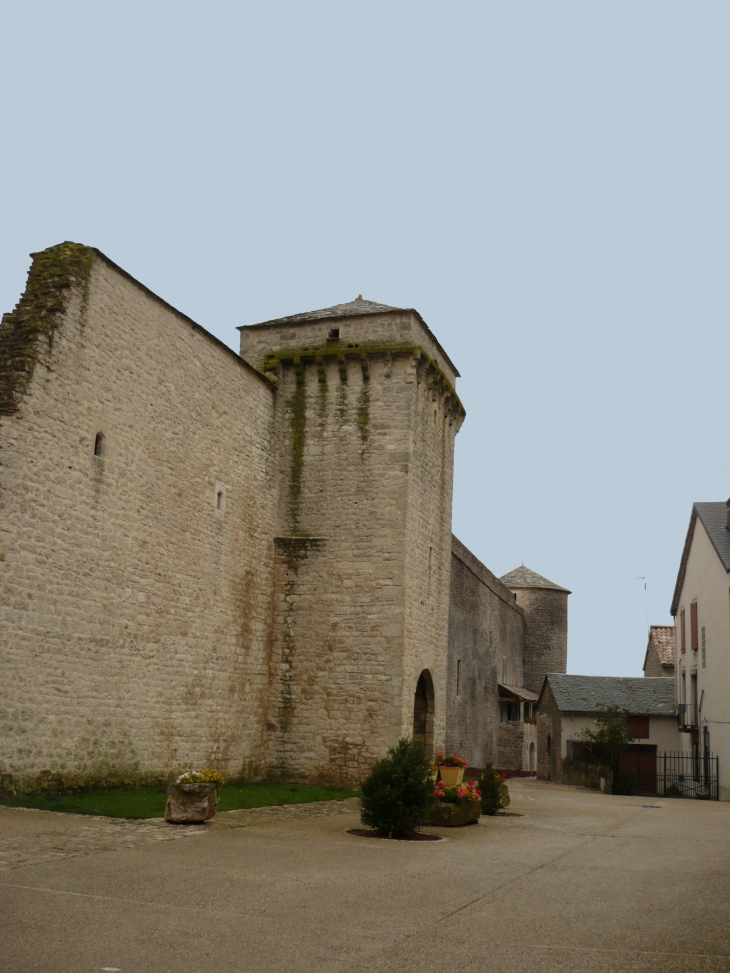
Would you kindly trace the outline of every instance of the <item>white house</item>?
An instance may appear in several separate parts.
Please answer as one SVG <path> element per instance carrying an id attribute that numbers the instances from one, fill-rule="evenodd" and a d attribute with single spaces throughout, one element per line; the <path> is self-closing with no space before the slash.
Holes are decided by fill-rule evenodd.
<path id="1" fill-rule="evenodd" d="M 719 800 L 730 800 L 730 578 L 730 500 L 726 502 L 694 503 L 670 612 L 675 618 L 675 674 L 682 750 L 694 752 L 698 765 L 704 767 L 711 752 L 719 757 Z"/>
<path id="2" fill-rule="evenodd" d="M 657 759 L 665 753 L 678 751 L 680 746 L 675 709 L 675 689 L 673 681 L 660 677 L 614 677 L 573 675 L 549 673 L 545 678 L 537 705 L 538 777 L 563 782 L 563 760 L 575 757 L 577 748 L 582 747 L 584 730 L 596 731 L 596 714 L 604 708 L 616 706 L 629 713 L 628 721 L 635 733 L 636 742 L 627 748 L 627 752 L 643 758 L 650 767 L 656 788 Z"/>

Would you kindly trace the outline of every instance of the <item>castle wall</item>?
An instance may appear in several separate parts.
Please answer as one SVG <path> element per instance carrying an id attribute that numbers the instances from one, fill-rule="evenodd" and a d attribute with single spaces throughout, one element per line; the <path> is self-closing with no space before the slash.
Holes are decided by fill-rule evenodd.
<path id="1" fill-rule="evenodd" d="M 407 481 L 404 453 L 410 419 L 409 404 L 400 392 L 402 382 L 381 356 L 365 364 L 357 357 L 340 364 L 336 358 L 302 364 L 281 362 L 277 403 L 280 434 L 280 477 L 282 485 L 278 517 L 275 635 L 267 741 L 267 772 L 332 781 L 359 779 L 368 766 L 399 738 L 404 600 L 404 539 Z"/>
<path id="2" fill-rule="evenodd" d="M 18 411 L 0 417 L 0 668 L 4 679 L 0 703 L 0 774 L 27 782 L 49 771 L 65 780 L 209 765 L 237 774 L 247 760 L 261 761 L 269 671 L 273 545 L 277 484 L 272 469 L 273 393 L 271 385 L 230 351 L 104 259 L 93 256 L 89 278 L 66 293 L 66 312 L 58 312 L 50 349 L 45 341 Z M 94 456 L 95 437 L 103 435 L 102 456 Z"/>
<path id="3" fill-rule="evenodd" d="M 241 338 L 240 355 L 259 368 L 263 368 L 266 358 L 273 350 L 284 352 L 308 348 L 320 350 L 328 346 L 334 354 L 339 354 L 366 346 L 386 346 L 391 349 L 418 346 L 436 363 L 453 387 L 458 376 L 455 368 L 438 342 L 415 312 L 407 310 L 394 310 L 387 313 L 370 314 L 341 318 L 326 318 L 309 321 L 299 321 L 286 324 L 286 320 L 243 327 L 239 329 Z M 328 341 L 333 328 L 339 333 L 336 341 Z"/>
<path id="4" fill-rule="evenodd" d="M 567 668 L 568 592 L 564 590 L 526 587 L 516 589 L 517 603 L 524 613 L 525 622 L 524 639 L 524 687 L 539 694 L 546 674 L 550 672 L 565 673 Z"/>
<path id="5" fill-rule="evenodd" d="M 278 355 L 276 372 L 282 485 L 278 515 L 277 572 L 270 703 L 267 730 L 267 770 L 272 774 L 335 781 L 355 781 L 403 735 L 412 733 L 416 666 L 430 667 L 441 678 L 440 701 L 443 707 L 445 672 L 448 563 L 444 564 L 444 532 L 449 530 L 454 428 L 444 416 L 444 395 L 434 395 L 411 352 L 361 354 L 323 347 L 317 356 Z M 428 595 L 433 604 L 421 605 Z"/>
<path id="6" fill-rule="evenodd" d="M 452 537 L 448 642 L 447 717 L 446 749 L 467 759 L 471 766 L 483 767 L 488 761 L 498 764 L 500 716 L 498 698 L 498 683 L 503 681 L 503 672 L 514 673 L 516 666 L 521 666 L 524 623 L 523 615 L 512 594 L 457 538 Z"/>
<path id="7" fill-rule="evenodd" d="M 412 385 L 411 402 L 412 413 L 410 447 L 408 461 L 408 498 L 406 532 L 406 570 L 402 724 L 404 735 L 413 732 L 415 692 L 420 675 L 425 669 L 430 673 L 434 692 L 433 738 L 426 741 L 428 751 L 436 752 L 445 746 L 447 711 L 448 623 L 450 579 L 453 469 L 455 436 L 463 420 L 450 412 L 442 395 L 421 363 L 412 362 L 405 370 L 404 380 Z"/>

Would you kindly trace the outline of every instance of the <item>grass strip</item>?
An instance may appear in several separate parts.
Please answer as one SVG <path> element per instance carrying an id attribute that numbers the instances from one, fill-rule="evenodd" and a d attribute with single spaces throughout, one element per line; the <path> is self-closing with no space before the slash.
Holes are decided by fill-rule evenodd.
<path id="1" fill-rule="evenodd" d="M 1 799 L 0 804 L 12 807 L 21 807 L 70 813 L 136 819 L 163 818 L 166 804 L 166 788 L 138 788 L 87 792 L 70 796 L 26 795 L 14 798 Z M 360 793 L 352 789 L 313 785 L 257 782 L 242 785 L 226 784 L 221 790 L 218 811 L 224 811 L 345 799 L 356 796 Z"/>

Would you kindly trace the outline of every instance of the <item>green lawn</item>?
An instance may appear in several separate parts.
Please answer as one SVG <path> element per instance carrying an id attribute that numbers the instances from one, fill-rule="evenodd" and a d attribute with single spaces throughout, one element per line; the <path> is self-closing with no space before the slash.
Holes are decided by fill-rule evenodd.
<path id="1" fill-rule="evenodd" d="M 0 804 L 7 806 L 33 808 L 71 813 L 97 815 L 135 819 L 163 817 L 166 803 L 166 789 L 140 788 L 131 790 L 112 790 L 91 792 L 72 796 L 52 797 L 32 795 L 8 799 L 0 799 Z M 294 784 L 251 783 L 241 786 L 230 784 L 224 786 L 220 793 L 219 811 L 345 799 L 356 795 L 360 792 L 345 788 Z"/>

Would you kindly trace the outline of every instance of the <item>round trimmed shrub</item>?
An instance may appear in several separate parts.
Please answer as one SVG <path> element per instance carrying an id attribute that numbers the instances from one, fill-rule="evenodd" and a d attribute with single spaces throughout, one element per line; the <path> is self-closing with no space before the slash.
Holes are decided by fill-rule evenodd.
<path id="1" fill-rule="evenodd" d="M 479 779 L 478 785 L 481 792 L 481 801 L 482 813 L 486 815 L 495 815 L 502 805 L 500 789 L 502 784 L 502 775 L 495 769 L 491 763 L 487 763 Z"/>
<path id="2" fill-rule="evenodd" d="M 423 822 L 427 812 L 434 800 L 433 794 L 434 786 L 432 767 L 426 755 L 424 744 L 404 738 L 388 751 L 388 756 L 375 763 L 368 777 L 361 785 L 361 823 L 374 828 L 381 837 L 396 838 L 408 838 L 413 836 Z"/>

